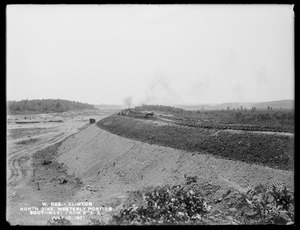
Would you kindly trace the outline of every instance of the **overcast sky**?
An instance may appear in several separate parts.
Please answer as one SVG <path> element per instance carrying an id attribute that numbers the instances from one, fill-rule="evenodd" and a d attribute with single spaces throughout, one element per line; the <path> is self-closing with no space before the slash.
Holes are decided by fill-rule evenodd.
<path id="1" fill-rule="evenodd" d="M 131 97 L 133 103 L 163 104 L 183 104 L 268 101 L 294 98 L 294 14 L 292 5 L 84 5 L 8 5 L 7 10 L 7 100 L 58 98 L 96 104 L 122 104 L 125 97 Z"/>

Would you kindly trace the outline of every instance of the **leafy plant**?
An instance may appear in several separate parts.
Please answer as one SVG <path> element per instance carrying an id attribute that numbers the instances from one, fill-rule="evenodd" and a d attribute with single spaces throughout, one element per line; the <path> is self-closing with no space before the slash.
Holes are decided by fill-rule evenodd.
<path id="1" fill-rule="evenodd" d="M 210 206 L 206 204 L 205 199 L 201 197 L 199 193 L 193 190 L 185 191 L 179 186 L 173 186 L 171 189 L 168 185 L 167 187 L 157 188 L 153 192 L 149 192 L 143 195 L 145 206 L 138 207 L 133 204 L 128 209 L 121 210 L 119 214 L 113 216 L 110 224 L 196 224 L 203 223 L 202 218 L 205 214 L 209 212 Z"/>
<path id="2" fill-rule="evenodd" d="M 292 192 L 290 191 L 284 186 L 283 188 L 273 187 L 271 191 L 267 191 L 264 189 L 255 189 L 254 191 L 247 193 L 244 197 L 247 203 L 251 210 L 251 214 L 247 213 L 244 215 L 245 219 L 245 224 L 255 220 L 256 224 L 290 224 L 294 223 L 294 198 Z"/>

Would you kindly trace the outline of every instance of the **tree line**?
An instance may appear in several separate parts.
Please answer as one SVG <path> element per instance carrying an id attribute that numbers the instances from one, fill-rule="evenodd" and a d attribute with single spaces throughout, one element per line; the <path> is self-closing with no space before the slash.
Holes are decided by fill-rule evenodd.
<path id="1" fill-rule="evenodd" d="M 12 114 L 33 113 L 44 113 L 63 112 L 71 110 L 95 109 L 96 108 L 92 105 L 86 103 L 82 103 L 74 101 L 63 100 L 59 99 L 43 99 L 39 100 L 30 100 L 12 101 L 8 101 L 7 104 L 7 110 L 8 114 Z"/>

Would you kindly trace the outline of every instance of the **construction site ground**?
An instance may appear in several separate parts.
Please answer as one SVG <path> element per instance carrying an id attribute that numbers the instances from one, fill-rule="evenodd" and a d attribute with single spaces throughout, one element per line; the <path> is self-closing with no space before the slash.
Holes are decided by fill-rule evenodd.
<path id="1" fill-rule="evenodd" d="M 274 133 L 258 133 L 242 131 L 203 129 L 199 129 L 176 126 L 162 121 L 140 120 L 124 116 L 115 115 L 108 117 L 90 114 L 82 117 L 60 117 L 64 122 L 22 124 L 8 123 L 7 180 L 7 220 L 12 225 L 45 225 L 53 217 L 49 215 L 32 215 L 28 212 L 19 210 L 25 207 L 41 207 L 45 204 L 58 203 L 75 204 L 79 202 L 89 202 L 95 207 L 107 207 L 112 209 L 96 214 L 88 214 L 80 218 L 71 217 L 70 222 L 75 225 L 85 225 L 90 223 L 92 219 L 107 221 L 122 208 L 132 203 L 139 204 L 142 200 L 142 193 L 153 187 L 159 186 L 184 184 L 187 177 L 197 177 L 197 182 L 187 186 L 197 186 L 202 190 L 212 208 L 210 218 L 212 224 L 233 224 L 232 220 L 241 210 L 234 206 L 241 193 L 245 193 L 248 189 L 260 184 L 267 186 L 275 182 L 283 182 L 289 189 L 294 190 L 293 151 L 293 134 L 289 135 Z M 102 121 L 95 124 L 89 124 L 88 119 L 92 117 Z"/>

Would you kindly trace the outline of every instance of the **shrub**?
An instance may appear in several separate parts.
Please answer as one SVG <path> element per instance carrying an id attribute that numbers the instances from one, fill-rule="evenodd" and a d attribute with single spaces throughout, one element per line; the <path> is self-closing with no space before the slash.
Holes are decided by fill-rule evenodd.
<path id="1" fill-rule="evenodd" d="M 121 210 L 119 214 L 113 216 L 112 221 L 111 219 L 110 224 L 182 224 L 198 224 L 203 223 L 202 219 L 203 215 L 207 213 L 210 209 L 210 206 L 207 205 L 205 199 L 201 197 L 199 193 L 193 190 L 185 191 L 179 186 L 173 186 L 171 189 L 168 185 L 167 187 L 158 188 L 151 192 L 146 193 L 143 197 L 146 205 L 139 207 L 133 204 L 129 208 Z"/>
<path id="2" fill-rule="evenodd" d="M 184 189 L 179 186 L 167 187 L 157 188 L 143 195 L 145 205 L 139 207 L 133 204 L 127 208 L 122 210 L 109 221 L 108 224 L 126 225 L 141 224 L 145 225 L 150 224 L 154 225 L 159 224 L 191 224 L 209 224 L 208 218 L 215 219 L 214 213 L 209 213 L 211 206 L 207 205 L 205 199 L 194 189 Z M 294 224 L 294 198 L 292 192 L 285 187 L 280 188 L 275 187 L 268 189 L 261 185 L 252 190 L 250 190 L 245 194 L 240 194 L 243 196 L 237 202 L 235 206 L 240 212 L 240 220 L 237 222 L 238 215 L 231 217 L 232 221 L 239 224 Z"/>
<path id="3" fill-rule="evenodd" d="M 273 187 L 271 191 L 267 191 L 263 187 L 259 186 L 260 187 L 256 187 L 252 193 L 248 193 L 244 196 L 245 202 L 246 200 L 248 206 L 252 209 L 252 215 L 244 215 L 244 223 L 248 223 L 255 220 L 257 224 L 294 224 L 294 198 L 292 192 L 288 190 L 285 186 L 283 188 Z"/>

